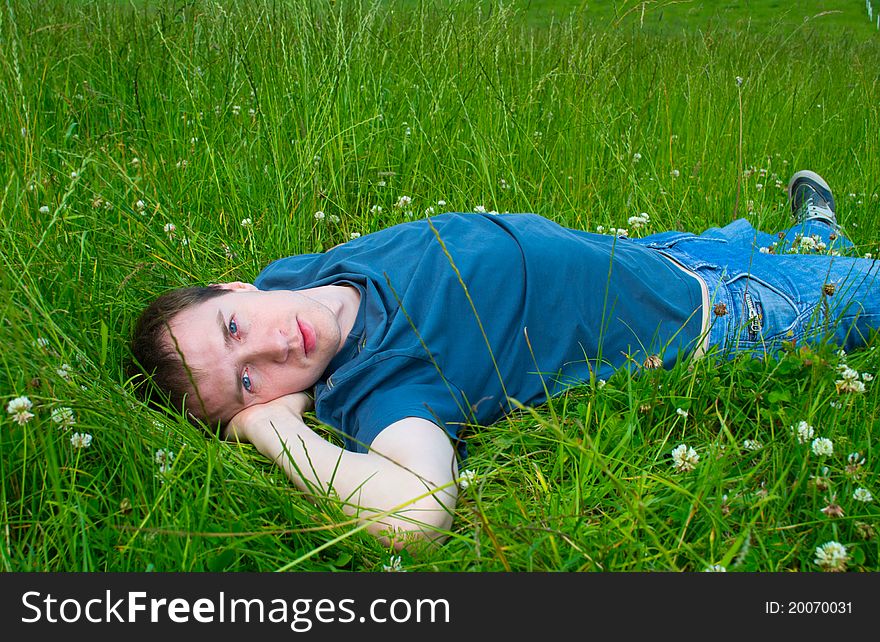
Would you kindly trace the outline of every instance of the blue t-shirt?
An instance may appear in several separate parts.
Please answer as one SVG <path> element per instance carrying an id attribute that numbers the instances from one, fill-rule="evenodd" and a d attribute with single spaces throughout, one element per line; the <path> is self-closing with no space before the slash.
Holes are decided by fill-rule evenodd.
<path id="1" fill-rule="evenodd" d="M 665 367 L 694 348 L 701 331 L 701 294 L 699 284 L 657 252 L 629 240 L 568 229 L 535 214 L 447 214 L 402 224 L 358 238 L 321 254 L 294 255 L 271 263 L 254 282 L 259 289 L 301 289 L 344 282 L 360 289 L 361 303 L 357 321 L 342 350 L 336 355 L 315 387 L 315 412 L 319 420 L 343 433 L 346 448 L 363 453 L 383 428 L 405 417 L 421 417 L 444 427 L 453 440 L 459 439 L 461 426 L 490 424 L 516 407 L 511 399 L 528 406 L 537 404 L 573 385 L 608 376 L 624 365 L 643 362 L 647 355 L 662 354 Z"/>

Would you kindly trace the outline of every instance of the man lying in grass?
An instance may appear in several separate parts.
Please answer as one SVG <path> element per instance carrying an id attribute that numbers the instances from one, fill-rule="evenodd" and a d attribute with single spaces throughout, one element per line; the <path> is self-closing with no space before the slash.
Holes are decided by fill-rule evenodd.
<path id="1" fill-rule="evenodd" d="M 389 228 L 357 239 L 324 253 L 287 257 L 270 264 L 252 284 L 239 282 L 176 290 L 162 295 L 142 313 L 131 349 L 138 366 L 176 405 L 228 438 L 248 442 L 280 466 L 300 490 L 333 495 L 373 533 L 399 546 L 411 539 L 441 540 L 451 526 L 457 494 L 457 456 L 464 455 L 464 427 L 490 424 L 517 407 L 536 405 L 574 385 L 606 378 L 617 369 L 666 366 L 706 352 L 772 354 L 785 341 L 833 340 L 847 349 L 860 345 L 880 322 L 880 270 L 873 260 L 839 256 L 851 246 L 837 225 L 833 195 L 823 179 L 806 170 L 793 176 L 788 188 L 797 225 L 776 237 L 756 231 L 743 219 L 699 235 L 669 231 L 634 240 L 567 229 L 536 215 L 446 214 Z M 342 448 L 314 433 L 301 419 L 314 400 L 316 418 L 339 432 Z"/>

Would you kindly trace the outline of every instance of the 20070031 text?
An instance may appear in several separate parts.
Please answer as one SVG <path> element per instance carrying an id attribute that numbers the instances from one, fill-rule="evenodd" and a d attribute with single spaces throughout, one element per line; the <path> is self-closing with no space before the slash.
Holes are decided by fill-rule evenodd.
<path id="1" fill-rule="evenodd" d="M 819 601 L 791 601 L 787 602 L 765 601 L 765 614 L 851 614 L 853 611 L 852 606 L 852 602 L 841 601 L 837 602 Z"/>

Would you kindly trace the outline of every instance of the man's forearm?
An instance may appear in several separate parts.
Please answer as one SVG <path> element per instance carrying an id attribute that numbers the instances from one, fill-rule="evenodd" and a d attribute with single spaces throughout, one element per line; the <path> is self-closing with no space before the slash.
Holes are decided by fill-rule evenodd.
<path id="1" fill-rule="evenodd" d="M 307 426 L 299 416 L 283 407 L 255 418 L 248 431 L 251 441 L 258 450 L 281 467 L 297 487 L 310 494 L 337 496 L 343 502 L 342 509 L 348 514 L 369 522 L 368 530 L 378 535 L 390 528 L 413 532 L 432 538 L 438 536 L 437 529 L 449 527 L 455 502 L 455 489 L 452 483 L 453 471 L 439 466 L 423 468 L 416 463 L 415 470 L 393 457 L 378 452 L 356 453 L 344 450 L 322 438 Z"/>
<path id="2" fill-rule="evenodd" d="M 259 451 L 281 467 L 298 488 L 308 493 L 327 494 L 330 488 L 334 470 L 338 467 L 343 451 L 334 445 L 320 437 L 305 424 L 301 416 L 279 409 L 279 411 L 264 415 L 254 420 L 249 432 L 250 440 Z"/>

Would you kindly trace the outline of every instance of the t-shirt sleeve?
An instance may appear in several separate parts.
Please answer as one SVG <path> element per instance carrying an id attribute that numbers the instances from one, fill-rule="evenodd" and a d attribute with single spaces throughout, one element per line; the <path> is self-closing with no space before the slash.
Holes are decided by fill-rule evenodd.
<path id="1" fill-rule="evenodd" d="M 409 417 L 418 417 L 432 422 L 444 429 L 458 449 L 463 449 L 463 427 L 468 424 L 468 408 L 457 391 L 447 388 L 418 383 L 400 385 L 392 390 L 376 391 L 361 402 L 350 415 L 348 425 L 348 436 L 357 452 L 365 452 L 374 439 L 383 429 L 396 422 Z"/>

